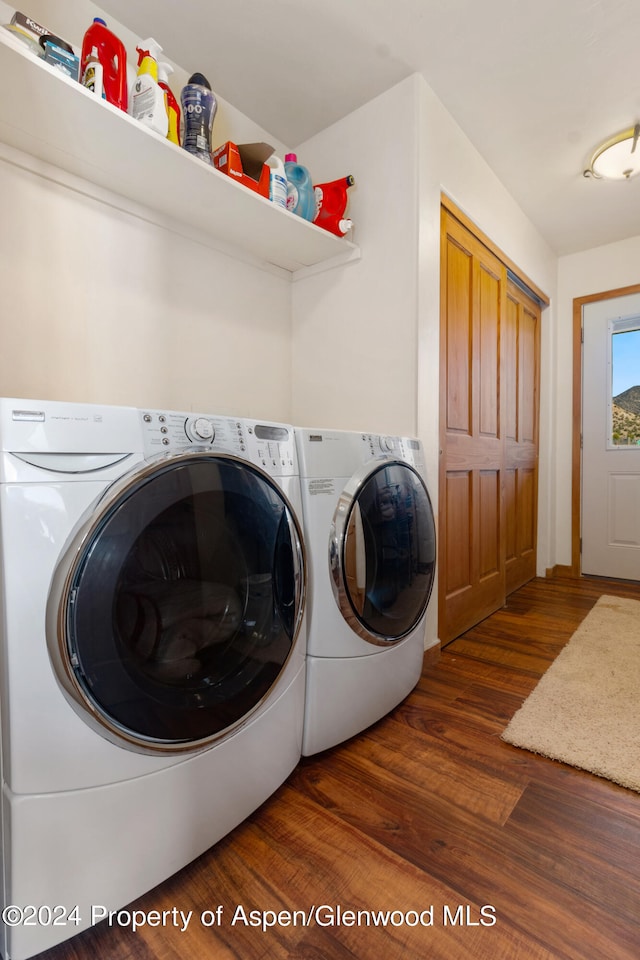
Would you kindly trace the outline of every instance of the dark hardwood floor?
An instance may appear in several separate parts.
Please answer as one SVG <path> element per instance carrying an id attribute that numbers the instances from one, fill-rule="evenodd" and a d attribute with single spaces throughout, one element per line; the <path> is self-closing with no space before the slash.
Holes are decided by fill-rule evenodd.
<path id="1" fill-rule="evenodd" d="M 640 954 L 640 795 L 585 773 L 505 744 L 499 735 L 602 592 L 640 599 L 639 586 L 612 581 L 536 579 L 511 596 L 506 607 L 445 648 L 438 663 L 426 666 L 418 687 L 392 714 L 350 742 L 302 762 L 282 788 L 250 818 L 212 850 L 135 903 L 140 910 L 194 910 L 188 931 L 145 927 L 136 932 L 101 925 L 39 956 L 43 960 L 220 960 L 264 958 L 306 960 L 430 958 L 434 960 L 544 960 L 636 960 Z M 386 926 L 372 925 L 377 911 L 389 912 Z M 316 909 L 314 921 L 307 927 L 300 921 Z"/>

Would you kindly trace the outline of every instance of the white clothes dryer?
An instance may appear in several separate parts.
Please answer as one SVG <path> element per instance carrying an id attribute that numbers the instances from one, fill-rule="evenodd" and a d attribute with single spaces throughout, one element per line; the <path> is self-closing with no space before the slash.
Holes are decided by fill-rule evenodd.
<path id="1" fill-rule="evenodd" d="M 2 399 L 0 403 L 0 531 L 2 608 L 0 617 L 2 813 L 2 957 L 23 960 L 69 937 L 142 894 L 206 850 L 248 816 L 285 780 L 301 756 L 305 682 L 305 561 L 301 530 L 292 501 L 300 497 L 293 429 L 285 425 L 257 425 L 233 418 L 45 401 Z"/>
<path id="2" fill-rule="evenodd" d="M 423 452 L 419 440 L 344 431 L 295 429 L 300 468 L 305 536 L 309 560 L 309 607 L 307 615 L 307 683 L 302 755 L 311 755 L 342 742 L 384 716 L 408 695 L 420 678 L 424 653 L 424 617 L 432 590 L 436 559 L 434 517 L 425 481 Z"/>

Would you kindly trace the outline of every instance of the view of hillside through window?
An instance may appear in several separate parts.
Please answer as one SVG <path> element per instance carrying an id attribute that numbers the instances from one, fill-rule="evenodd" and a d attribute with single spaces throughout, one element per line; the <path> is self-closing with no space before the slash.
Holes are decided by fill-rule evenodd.
<path id="1" fill-rule="evenodd" d="M 614 446 L 640 446 L 640 318 L 638 318 L 638 329 L 626 330 L 622 332 L 614 332 L 612 336 L 612 420 L 611 441 Z"/>

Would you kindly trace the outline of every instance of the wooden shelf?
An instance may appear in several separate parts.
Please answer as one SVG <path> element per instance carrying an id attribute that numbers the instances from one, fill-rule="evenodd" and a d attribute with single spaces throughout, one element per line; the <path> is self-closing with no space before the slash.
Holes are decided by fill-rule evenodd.
<path id="1" fill-rule="evenodd" d="M 140 124 L 122 111 L 94 95 L 60 71 L 16 47 L 13 39 L 0 29 L 0 88 L 6 92 L 0 103 L 0 140 L 9 146 L 193 228 L 207 236 L 214 245 L 242 258 L 270 264 L 293 273 L 358 258 L 358 247 L 274 205 Z"/>

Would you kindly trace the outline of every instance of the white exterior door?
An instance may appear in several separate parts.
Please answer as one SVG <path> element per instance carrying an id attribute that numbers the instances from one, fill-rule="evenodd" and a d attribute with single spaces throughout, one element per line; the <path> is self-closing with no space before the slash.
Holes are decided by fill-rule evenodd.
<path id="1" fill-rule="evenodd" d="M 583 308 L 582 463 L 582 574 L 640 581 L 640 405 L 636 414 L 634 408 L 636 398 L 640 404 L 640 293 L 585 304 Z"/>

